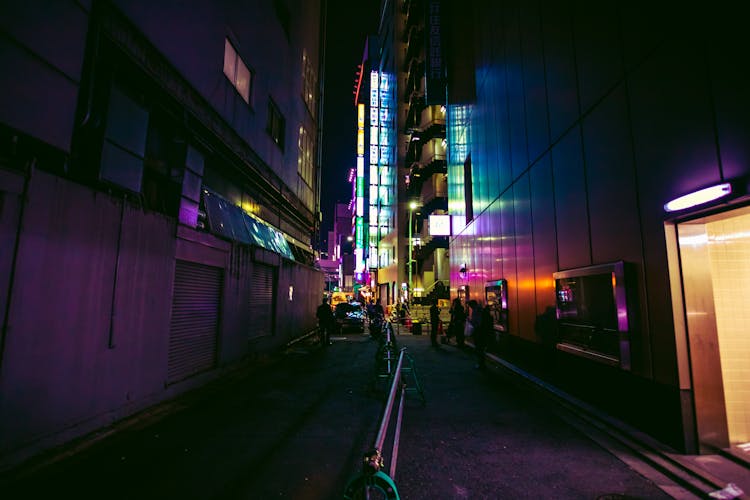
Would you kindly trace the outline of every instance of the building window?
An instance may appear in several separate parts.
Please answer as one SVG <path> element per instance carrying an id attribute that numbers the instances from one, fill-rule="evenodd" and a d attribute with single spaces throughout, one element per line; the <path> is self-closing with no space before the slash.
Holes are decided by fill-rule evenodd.
<path id="1" fill-rule="evenodd" d="M 284 148 L 284 140 L 285 120 L 277 106 L 271 99 L 269 99 L 267 124 L 266 131 L 274 142 L 283 150 Z"/>
<path id="2" fill-rule="evenodd" d="M 112 87 L 109 99 L 99 175 L 101 180 L 137 193 L 141 192 L 143 176 L 144 158 L 146 150 L 149 122 L 149 111 L 137 101 L 116 87 Z"/>
<path id="3" fill-rule="evenodd" d="M 313 142 L 310 133 L 302 126 L 299 127 L 298 147 L 299 151 L 298 162 L 298 173 L 306 184 L 312 188 L 314 184 L 313 151 Z"/>
<path id="4" fill-rule="evenodd" d="M 316 87 L 317 83 L 317 75 L 316 70 L 307 54 L 306 50 L 303 49 L 302 73 L 303 81 L 303 98 L 306 105 L 313 118 L 315 118 L 316 114 L 317 96 L 317 91 Z"/>
<path id="5" fill-rule="evenodd" d="M 465 210 L 466 224 L 473 220 L 473 192 L 472 179 L 471 156 L 469 154 L 464 162 L 464 188 Z"/>
<path id="6" fill-rule="evenodd" d="M 241 95 L 244 101 L 249 104 L 252 81 L 252 74 L 244 62 L 239 56 L 236 50 L 229 40 L 225 38 L 224 65 L 224 73 L 240 95 Z"/>

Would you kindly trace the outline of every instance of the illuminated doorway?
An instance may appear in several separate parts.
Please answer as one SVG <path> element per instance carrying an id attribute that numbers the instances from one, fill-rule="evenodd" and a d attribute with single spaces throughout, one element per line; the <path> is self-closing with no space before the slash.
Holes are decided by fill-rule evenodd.
<path id="1" fill-rule="evenodd" d="M 676 238 L 677 248 L 672 247 L 670 253 L 670 275 L 681 290 L 673 286 L 678 352 L 681 338 L 687 340 L 682 349 L 681 381 L 687 380 L 693 391 L 696 431 L 699 447 L 703 449 L 737 447 L 744 449 L 750 441 L 750 340 L 750 206 L 668 226 L 667 233 L 673 244 Z"/>

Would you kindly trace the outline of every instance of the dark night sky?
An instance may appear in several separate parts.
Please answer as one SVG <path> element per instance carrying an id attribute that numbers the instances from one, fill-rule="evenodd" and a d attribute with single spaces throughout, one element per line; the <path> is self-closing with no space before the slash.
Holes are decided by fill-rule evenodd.
<path id="1" fill-rule="evenodd" d="M 347 183 L 347 171 L 355 166 L 356 144 L 356 112 L 352 93 L 357 65 L 361 62 L 366 36 L 370 34 L 376 34 L 379 21 L 379 0 L 328 0 L 328 11 L 326 35 L 326 56 L 324 82 L 324 112 L 323 119 L 321 207 L 323 220 L 321 231 L 321 245 L 327 238 L 327 233 L 333 227 L 334 208 L 336 201 L 348 202 L 351 196 L 351 185 Z"/>

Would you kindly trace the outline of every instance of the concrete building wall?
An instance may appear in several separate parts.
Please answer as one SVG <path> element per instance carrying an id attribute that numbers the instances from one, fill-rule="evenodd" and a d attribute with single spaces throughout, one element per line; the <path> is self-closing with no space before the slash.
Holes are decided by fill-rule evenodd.
<path id="1" fill-rule="evenodd" d="M 5 69 L 0 78 L 0 315 L 3 319 L 0 341 L 0 469 L 99 428 L 215 378 L 249 356 L 274 350 L 315 328 L 315 312 L 324 286 L 321 272 L 270 251 L 211 235 L 206 220 L 178 223 L 178 208 L 151 208 L 143 194 L 101 182 L 95 137 L 76 152 L 74 139 L 85 127 L 104 128 L 107 102 L 100 94 L 116 83 L 96 55 L 113 55 L 112 44 L 119 44 L 117 60 L 138 67 L 131 90 L 136 97 L 148 95 L 151 107 L 140 115 L 163 118 L 174 110 L 176 137 L 235 166 L 225 182 L 242 182 L 242 167 L 256 174 L 254 196 L 284 200 L 284 208 L 272 203 L 274 220 L 267 221 L 299 239 L 311 240 L 313 207 L 301 207 L 297 169 L 299 125 L 305 124 L 317 143 L 316 110 L 308 110 L 302 95 L 302 48 L 317 71 L 320 2 L 279 2 L 290 10 L 288 37 L 272 2 L 199 2 L 189 7 L 179 2 L 31 2 L 3 2 L 0 8 L 0 62 Z M 174 324 L 176 268 L 184 262 L 209 266 L 221 276 L 215 350 L 209 353 L 209 366 L 181 377 L 170 377 Z M 224 38 L 231 37 L 257 78 L 250 106 L 242 100 L 222 71 Z M 204 172 L 203 159 L 186 175 L 185 158 L 174 160 L 163 155 L 177 197 L 190 195 L 196 210 Z M 275 308 L 249 311 L 256 291 L 249 285 L 250 275 L 261 266 L 271 271 Z M 269 95 L 287 119 L 283 152 L 265 133 Z M 269 319 L 274 328 L 262 336 L 251 335 L 258 319 Z M 97 98 L 97 118 L 85 115 Z M 112 3 L 126 16 L 107 10 Z M 123 115 L 123 128 L 131 125 Z"/>
<path id="2" fill-rule="evenodd" d="M 42 172 L 34 172 L 30 180 L 19 243 L 1 367 L 0 452 L 5 453 L 40 438 L 94 421 L 100 424 L 135 410 L 164 391 L 174 260 L 174 221 L 160 215 L 145 213 L 121 201 Z"/>
<path id="3" fill-rule="evenodd" d="M 168 217 L 144 211 L 118 199 L 38 170 L 31 175 L 21 227 L 0 375 L 0 462 L 10 461 L 91 431 L 205 382 L 245 357 L 271 351 L 316 328 L 315 311 L 323 288 L 321 272 L 261 249 L 232 244 L 208 234 L 181 229 L 175 239 L 175 221 Z M 168 379 L 170 324 L 176 259 L 222 268 L 224 275 L 215 366 L 209 370 L 172 385 Z M 251 269 L 258 264 L 275 267 L 275 311 L 262 311 L 262 317 L 254 317 L 249 306 L 258 292 L 250 284 Z M 255 323 L 273 314 L 274 331 L 269 335 L 255 339 L 252 333 Z M 3 239 L 2 254 L 12 254 L 13 238 Z M 6 226 L 12 235 L 19 226 L 11 220 Z M 13 184 L 0 184 L 0 193 Z"/>

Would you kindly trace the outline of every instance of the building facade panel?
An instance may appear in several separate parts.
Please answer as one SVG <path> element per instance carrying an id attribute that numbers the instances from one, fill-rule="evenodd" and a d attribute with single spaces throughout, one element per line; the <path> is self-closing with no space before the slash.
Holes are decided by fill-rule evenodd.
<path id="1" fill-rule="evenodd" d="M 574 0 L 572 4 L 572 24 L 574 28 L 574 40 L 577 77 L 581 111 L 585 112 L 612 89 L 623 77 L 621 45 L 619 39 L 617 7 L 614 3 L 593 3 L 586 0 Z"/>
<path id="2" fill-rule="evenodd" d="M 621 85 L 613 92 L 585 118 L 582 124 L 586 172 L 591 214 L 597 214 L 607 211 L 613 215 L 613 220 L 606 220 L 600 217 L 591 217 L 592 258 L 594 262 L 610 262 L 623 259 L 634 262 L 642 262 L 642 251 L 640 243 L 640 233 L 639 208 L 636 187 L 636 180 L 625 89 Z"/>
<path id="3" fill-rule="evenodd" d="M 515 231 L 514 235 L 517 273 L 516 280 L 516 290 L 518 297 L 518 311 L 536 311 L 536 288 L 534 262 L 534 253 L 532 231 L 532 218 L 530 188 L 530 174 L 526 173 L 513 186 L 514 211 L 515 219 Z M 531 314 L 515 315 L 519 317 L 518 328 L 518 335 L 522 338 L 532 341 L 536 339 L 534 325 L 536 317 Z"/>
<path id="4" fill-rule="evenodd" d="M 737 63 L 744 55 L 744 49 L 723 41 L 728 38 L 731 43 L 731 35 L 738 27 L 729 26 L 714 35 L 718 42 L 709 44 L 710 62 L 708 66 L 711 77 L 712 98 L 715 108 L 716 124 L 721 158 L 721 168 L 725 178 L 736 178 L 742 175 L 746 165 L 750 164 L 750 132 L 744 125 L 746 117 L 750 115 L 750 96 L 746 90 L 746 77 L 742 70 L 742 65 Z"/>
<path id="5" fill-rule="evenodd" d="M 557 228 L 557 234 L 558 262 L 561 269 L 565 269 L 590 265 L 590 245 L 589 218 L 585 177 L 579 128 L 575 127 L 557 143 L 552 151 L 555 193 L 555 208 Z"/>
<path id="6" fill-rule="evenodd" d="M 0 29 L 9 40 L 14 44 L 38 60 L 44 62 L 71 82 L 79 82 L 81 75 L 88 17 L 88 8 L 81 2 L 66 0 L 52 3 L 41 0 L 20 1 L 15 0 L 2 3 L 0 7 Z M 60 36 L 47 36 L 46 34 L 58 32 Z M 46 16 L 40 16 L 39 12 L 46 12 Z"/>
<path id="7" fill-rule="evenodd" d="M 497 215 L 500 219 L 501 231 L 499 245 L 502 262 L 502 278 L 515 285 L 514 290 L 508 294 L 509 310 L 520 311 L 518 289 L 519 285 L 518 272 L 518 258 L 516 244 L 516 212 L 514 194 L 514 188 L 505 191 L 498 200 Z M 512 331 L 519 332 L 519 314 L 512 314 L 510 318 L 510 327 Z M 476 238 L 480 245 L 488 233 L 481 233 L 483 237 Z M 483 292 L 485 283 L 483 281 L 478 291 Z M 477 222 L 482 222 L 485 217 L 481 216 Z M 491 226 L 486 221 L 483 226 Z M 485 297 L 481 297 L 483 303 Z"/>
<path id="8" fill-rule="evenodd" d="M 573 36 L 570 18 L 571 14 L 567 3 L 561 2 L 541 2 L 541 19 L 544 48 L 550 134 L 551 143 L 556 142 L 576 120 L 579 108 L 574 55 Z"/>
<path id="9" fill-rule="evenodd" d="M 551 155 L 548 154 L 535 164 L 530 173 L 530 197 L 533 234 L 533 262 L 536 284 L 535 288 L 537 309 L 535 314 L 542 314 L 547 307 L 555 307 L 555 292 L 552 274 L 559 269 L 557 253 L 557 234 L 555 210 L 555 198 L 551 162 Z"/>
<path id="10" fill-rule="evenodd" d="M 524 74 L 524 58 L 522 50 L 522 38 L 520 20 L 521 4 L 514 2 L 504 4 L 503 12 L 505 44 L 504 58 L 505 62 L 506 92 L 508 107 L 508 120 L 506 125 L 509 129 L 510 141 L 510 158 L 511 176 L 513 180 L 527 169 L 529 159 L 527 145 L 527 125 L 525 103 Z"/>
<path id="11" fill-rule="evenodd" d="M 51 62 L 31 56 L 20 46 L 3 38 L 0 41 L 0 63 L 5 68 L 13 68 L 13 71 L 3 71 L 0 75 L 0 85 L 5 91 L 0 94 L 0 122 L 13 124 L 15 128 L 28 134 L 37 136 L 41 140 L 61 150 L 69 151 L 75 118 L 76 101 L 78 90 L 77 82 L 72 81 L 55 68 L 50 66 Z M 24 81 L 24 85 L 17 84 Z"/>
<path id="12" fill-rule="evenodd" d="M 508 279 L 511 337 L 540 344 L 549 342 L 533 329 L 538 317 L 552 312 L 564 327 L 566 301 L 575 293 L 556 272 L 571 270 L 578 279 L 602 271 L 602 283 L 611 286 L 617 300 L 615 358 L 602 358 L 591 343 L 576 351 L 553 339 L 556 359 L 578 371 L 565 381 L 569 390 L 583 394 L 641 428 L 681 448 L 695 451 L 706 445 L 728 447 L 744 441 L 748 422 L 738 415 L 750 406 L 750 399 L 740 395 L 750 382 L 729 367 L 726 376 L 706 367 L 733 366 L 730 357 L 719 349 L 701 347 L 706 331 L 724 345 L 745 345 L 735 334 L 726 296 L 709 291 L 721 284 L 730 263 L 712 259 L 724 248 L 740 248 L 749 228 L 744 223 L 748 202 L 746 179 L 748 98 L 738 90 L 743 80 L 732 67 L 743 42 L 734 17 L 719 9 L 710 12 L 672 3 L 660 4 L 643 16 L 642 1 L 619 6 L 541 1 L 537 23 L 532 5 L 520 8 L 516 2 L 499 2 L 502 16 L 487 18 L 486 2 L 474 2 L 477 95 L 465 129 L 478 131 L 464 144 L 449 123 L 450 146 L 466 153 L 449 161 L 449 211 L 458 218 L 466 214 L 470 223 L 456 233 L 450 243 L 452 293 L 462 296 L 461 286 L 468 285 L 468 297 L 483 301 L 486 255 L 500 255 L 500 268 L 490 264 L 492 272 Z M 484 211 L 465 210 L 473 190 L 463 185 L 466 157 L 482 176 L 487 165 L 503 155 L 504 142 L 487 140 L 490 125 L 508 131 L 512 170 L 507 191 L 500 181 L 499 200 Z M 725 183 L 716 200 L 699 202 L 674 211 L 666 202 L 720 183 Z M 545 139 L 545 116 L 536 109 L 535 77 L 541 63 L 545 78 L 549 136 Z M 725 407 L 717 408 L 703 397 L 718 385 L 730 397 Z M 505 114 L 496 98 L 485 95 L 497 88 L 510 102 Z M 503 26 L 502 45 L 491 34 L 500 18 Z M 598 336 L 601 318 L 582 325 Z M 525 199 L 523 172 L 529 172 L 528 203 Z M 504 70 L 505 87 L 490 83 Z M 529 159 L 517 153 L 521 145 L 531 147 Z M 542 50 L 533 45 L 541 25 Z M 526 282 L 534 291 L 534 301 L 525 291 Z M 450 103 L 448 108 L 457 112 L 461 103 Z M 527 263 L 527 248 L 534 248 Z M 523 68 L 520 78 L 512 71 Z"/>
<path id="13" fill-rule="evenodd" d="M 545 80 L 545 64 L 544 50 L 539 13 L 539 4 L 523 2 L 521 7 L 520 20 L 522 24 L 522 34 L 523 73 L 527 137 L 529 162 L 533 163 L 543 152 L 549 143 L 549 132 L 547 112 L 548 107 Z"/>

